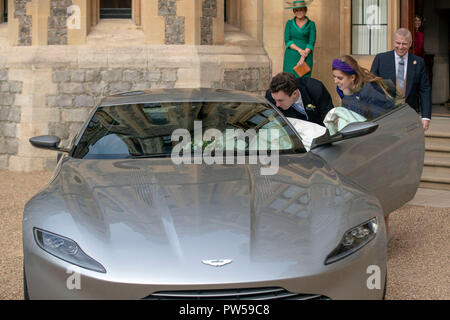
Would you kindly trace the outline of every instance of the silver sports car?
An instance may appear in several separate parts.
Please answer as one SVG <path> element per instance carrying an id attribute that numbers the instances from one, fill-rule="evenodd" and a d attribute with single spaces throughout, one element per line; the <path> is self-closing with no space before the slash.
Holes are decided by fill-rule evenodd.
<path id="1" fill-rule="evenodd" d="M 25 297 L 33 299 L 335 299 L 382 299 L 387 280 L 386 253 L 387 244 L 384 217 L 414 197 L 419 184 L 424 158 L 424 134 L 417 114 L 407 105 L 400 105 L 372 121 L 352 123 L 334 135 L 326 134 L 314 140 L 308 152 L 298 131 L 277 109 L 261 97 L 241 92 L 209 89 L 172 89 L 127 93 L 106 98 L 94 109 L 83 127 L 67 149 L 59 147 L 60 139 L 54 136 L 43 136 L 30 139 L 34 147 L 58 151 L 58 164 L 51 182 L 27 203 L 24 211 L 23 230 Z"/>

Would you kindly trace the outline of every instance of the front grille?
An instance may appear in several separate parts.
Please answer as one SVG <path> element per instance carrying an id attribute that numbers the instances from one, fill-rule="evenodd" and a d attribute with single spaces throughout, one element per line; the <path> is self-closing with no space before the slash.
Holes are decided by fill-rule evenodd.
<path id="1" fill-rule="evenodd" d="M 212 290 L 180 291 L 166 291 L 156 292 L 143 299 L 146 300 L 224 300 L 222 299 L 231 300 L 331 300 L 323 295 L 307 294 L 300 294 L 292 293 L 282 288 L 271 287 L 269 288 L 260 288 L 238 289 Z"/>

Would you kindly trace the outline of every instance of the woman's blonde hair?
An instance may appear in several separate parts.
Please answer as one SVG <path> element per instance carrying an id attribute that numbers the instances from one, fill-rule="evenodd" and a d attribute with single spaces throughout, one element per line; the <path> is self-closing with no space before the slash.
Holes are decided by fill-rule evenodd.
<path id="1" fill-rule="evenodd" d="M 348 65 L 354 70 L 355 80 L 354 84 L 356 88 L 362 88 L 365 84 L 370 83 L 375 83 L 379 85 L 383 91 L 388 97 L 393 98 L 387 91 L 381 77 L 378 77 L 365 68 L 360 66 L 356 60 L 352 56 L 348 55 L 344 55 L 336 59 Z M 339 70 L 344 73 L 350 76 L 352 75 L 342 70 L 337 68 L 333 68 L 333 70 Z"/>

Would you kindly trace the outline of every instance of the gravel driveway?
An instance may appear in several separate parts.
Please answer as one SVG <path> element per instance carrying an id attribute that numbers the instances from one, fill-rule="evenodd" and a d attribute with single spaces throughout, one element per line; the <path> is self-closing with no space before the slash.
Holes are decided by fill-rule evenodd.
<path id="1" fill-rule="evenodd" d="M 449 239 L 450 213 L 450 208 L 438 208 L 407 206 L 391 214 L 390 221 L 393 232 L 393 237 L 388 250 L 388 276 L 387 299 L 450 299 L 450 243 Z M 22 248 L 21 225 L 23 208 L 27 200 L 48 182 L 52 174 L 48 172 L 16 173 L 0 171 L 0 295 L 0 299 L 23 299 L 22 262 Z"/>

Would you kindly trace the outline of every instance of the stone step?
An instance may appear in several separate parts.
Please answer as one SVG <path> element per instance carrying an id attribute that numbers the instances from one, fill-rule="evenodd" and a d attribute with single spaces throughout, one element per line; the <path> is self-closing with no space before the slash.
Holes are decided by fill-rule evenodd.
<path id="1" fill-rule="evenodd" d="M 438 144 L 446 145 L 450 146 L 450 138 L 440 137 L 428 137 L 430 136 L 425 137 L 425 143 Z"/>
<path id="2" fill-rule="evenodd" d="M 257 41 L 247 34 L 243 32 L 238 28 L 228 23 L 225 23 L 224 30 L 225 31 L 224 36 L 224 45 L 227 46 L 231 45 L 234 46 L 239 46 L 248 47 L 257 46 Z"/>
<path id="3" fill-rule="evenodd" d="M 450 153 L 446 152 L 431 151 L 427 151 L 425 155 L 425 157 L 430 156 L 428 157 L 439 158 L 450 158 Z"/>
<path id="4" fill-rule="evenodd" d="M 450 118 L 444 117 L 433 117 L 432 121 L 431 121 L 429 130 L 425 132 L 426 137 L 427 136 L 436 136 L 434 135 L 447 137 L 450 132 Z"/>
<path id="5" fill-rule="evenodd" d="M 425 158 L 425 166 L 436 167 L 441 167 L 450 168 L 450 153 L 442 153 L 441 152 L 442 156 L 437 156 L 436 153 L 432 152 L 430 153 L 426 153 Z"/>
<path id="6" fill-rule="evenodd" d="M 449 190 L 450 192 L 450 184 L 433 183 L 425 182 L 421 182 L 420 184 L 420 188 L 427 189 L 444 190 Z"/>
<path id="7" fill-rule="evenodd" d="M 450 139 L 447 140 L 449 143 L 436 141 L 432 141 L 426 140 L 425 144 L 425 148 L 426 152 L 430 151 L 435 152 L 450 152 L 450 143 Z"/>
<path id="8" fill-rule="evenodd" d="M 450 186 L 450 168 L 444 167 L 432 167 L 426 166 L 424 168 L 421 180 L 422 183 L 426 183 L 441 184 Z"/>
<path id="9" fill-rule="evenodd" d="M 449 139 L 450 137 L 450 128 L 448 128 L 447 131 L 435 131 L 437 130 L 432 131 L 428 131 L 425 133 L 425 137 L 428 138 L 445 138 Z M 450 125 L 450 120 L 449 123 Z"/>

